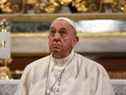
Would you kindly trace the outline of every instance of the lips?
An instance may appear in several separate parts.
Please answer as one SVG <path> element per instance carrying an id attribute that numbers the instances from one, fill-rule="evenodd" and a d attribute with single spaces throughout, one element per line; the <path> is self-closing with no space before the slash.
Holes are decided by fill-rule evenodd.
<path id="1" fill-rule="evenodd" d="M 58 45 L 52 45 L 52 48 L 59 49 L 61 47 Z"/>
<path id="2" fill-rule="evenodd" d="M 58 52 L 61 48 L 61 45 L 57 44 L 52 44 L 51 48 L 53 51 L 57 51 L 58 49 Z"/>

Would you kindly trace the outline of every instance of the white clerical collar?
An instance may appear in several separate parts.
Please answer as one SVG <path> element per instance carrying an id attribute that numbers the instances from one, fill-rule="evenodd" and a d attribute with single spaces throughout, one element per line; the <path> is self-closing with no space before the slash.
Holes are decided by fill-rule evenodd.
<path id="1" fill-rule="evenodd" d="M 57 67 L 63 67 L 68 64 L 69 64 L 69 61 L 70 63 L 74 55 L 74 51 L 71 51 L 71 52 L 68 56 L 64 58 L 60 58 L 60 59 L 52 57 L 53 59 L 54 65 Z"/>

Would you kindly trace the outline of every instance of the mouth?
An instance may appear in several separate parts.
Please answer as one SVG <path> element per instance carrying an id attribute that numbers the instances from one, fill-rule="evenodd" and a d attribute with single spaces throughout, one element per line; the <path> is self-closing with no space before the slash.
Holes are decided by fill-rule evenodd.
<path id="1" fill-rule="evenodd" d="M 60 47 L 58 46 L 53 46 L 52 49 L 60 49 Z"/>
<path id="2" fill-rule="evenodd" d="M 61 50 L 61 46 L 56 44 L 52 45 L 51 49 L 53 52 L 57 52 Z"/>

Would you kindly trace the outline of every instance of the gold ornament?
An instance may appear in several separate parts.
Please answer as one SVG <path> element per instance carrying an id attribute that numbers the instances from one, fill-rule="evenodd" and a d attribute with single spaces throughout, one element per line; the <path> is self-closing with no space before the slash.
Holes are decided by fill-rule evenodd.
<path id="1" fill-rule="evenodd" d="M 13 11 L 12 7 L 13 5 L 11 1 L 7 0 L 1 0 L 0 3 L 0 8 L 2 12 L 7 13 L 12 13 Z"/>
<path id="2" fill-rule="evenodd" d="M 27 5 L 28 4 L 34 5 L 39 2 L 41 1 L 39 0 L 27 0 L 25 1 Z"/>
<path id="3" fill-rule="evenodd" d="M 72 6 L 74 6 L 77 10 L 79 12 L 87 12 L 88 11 L 87 2 L 83 0 L 74 0 L 76 1 L 72 2 Z"/>
<path id="4" fill-rule="evenodd" d="M 122 11 L 120 12 L 126 13 L 126 1 L 124 0 L 122 0 L 118 2 L 119 6 L 118 4 L 120 10 Z"/>
<path id="5" fill-rule="evenodd" d="M 57 0 L 59 1 L 61 5 L 65 5 L 65 6 L 71 3 L 73 1 L 71 0 Z"/>
<path id="6" fill-rule="evenodd" d="M 6 58 L 8 59 L 0 59 L 0 66 L 1 64 L 0 69 L 0 79 L 5 80 L 9 80 L 11 77 L 11 72 L 8 66 L 6 66 L 12 62 L 12 59 L 10 58 Z"/>
<path id="7" fill-rule="evenodd" d="M 123 12 L 126 13 L 126 3 L 122 8 Z"/>
<path id="8" fill-rule="evenodd" d="M 112 3 L 110 4 L 114 3 L 114 0 L 103 0 L 103 3 L 108 3 L 106 4 L 110 3 Z"/>
<path id="9" fill-rule="evenodd" d="M 48 13 L 53 13 L 57 11 L 60 7 L 59 3 L 54 0 L 50 0 L 45 7 L 45 11 Z"/>
<path id="10" fill-rule="evenodd" d="M 8 67 L 4 66 L 2 67 L 0 67 L 0 80 L 9 80 L 11 75 L 10 73 L 10 69 Z"/>

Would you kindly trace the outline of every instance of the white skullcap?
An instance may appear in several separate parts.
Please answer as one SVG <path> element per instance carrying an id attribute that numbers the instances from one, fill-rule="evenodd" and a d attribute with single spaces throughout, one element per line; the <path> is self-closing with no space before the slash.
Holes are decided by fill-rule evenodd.
<path id="1" fill-rule="evenodd" d="M 51 25 L 52 26 L 55 21 L 63 20 L 69 23 L 75 30 L 76 32 L 76 25 L 74 21 L 66 17 L 59 17 L 55 19 Z"/>

